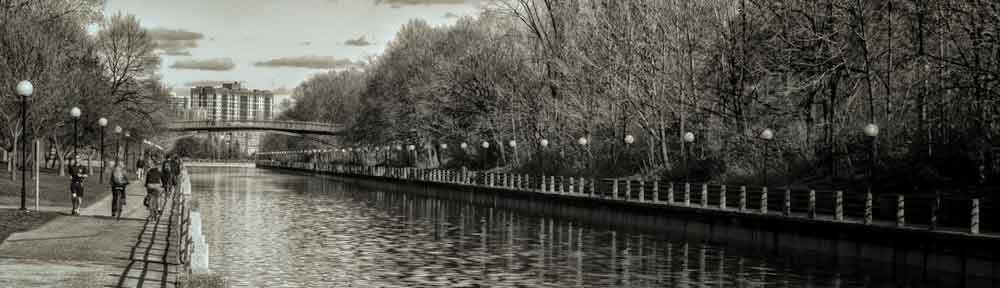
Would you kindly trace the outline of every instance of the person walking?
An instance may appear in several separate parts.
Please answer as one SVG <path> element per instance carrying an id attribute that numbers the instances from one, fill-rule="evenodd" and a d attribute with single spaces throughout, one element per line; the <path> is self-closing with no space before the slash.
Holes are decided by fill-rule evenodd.
<path id="1" fill-rule="evenodd" d="M 147 170 L 146 175 L 145 185 L 147 192 L 146 198 L 144 202 L 148 209 L 148 217 L 158 217 L 160 213 L 160 195 L 163 191 L 162 177 L 162 173 L 156 163 L 157 159 L 151 157 L 151 164 L 149 169 Z"/>
<path id="2" fill-rule="evenodd" d="M 162 183 L 165 196 L 170 197 L 174 189 L 175 181 L 175 172 L 177 172 L 173 170 L 174 165 L 173 165 L 171 157 L 167 156 L 160 166 L 161 178 Z"/>
<path id="3" fill-rule="evenodd" d="M 80 207 L 82 204 L 82 199 L 84 191 L 83 181 L 89 176 L 84 168 L 86 168 L 81 162 L 79 155 L 76 155 L 74 160 L 71 164 L 70 169 L 70 181 L 71 179 L 70 187 L 72 206 L 71 215 L 79 215 Z"/>
<path id="4" fill-rule="evenodd" d="M 112 172 L 110 181 L 112 189 L 112 216 L 119 220 L 123 211 L 122 209 L 126 202 L 126 189 L 129 182 L 124 167 L 119 163 L 121 162 L 117 160 Z"/>
<path id="5" fill-rule="evenodd" d="M 142 180 L 143 178 L 144 173 L 147 166 L 146 164 L 146 160 L 143 158 L 141 158 L 137 160 L 136 165 L 136 169 L 137 179 Z"/>

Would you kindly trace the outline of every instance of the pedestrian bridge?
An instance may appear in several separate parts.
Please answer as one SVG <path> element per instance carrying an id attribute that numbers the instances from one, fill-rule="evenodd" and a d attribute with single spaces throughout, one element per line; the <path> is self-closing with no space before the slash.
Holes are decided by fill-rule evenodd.
<path id="1" fill-rule="evenodd" d="M 168 131 L 206 131 L 210 132 L 227 131 L 274 131 L 285 132 L 303 135 L 340 135 L 347 129 L 342 125 L 328 123 L 295 121 L 267 120 L 216 121 L 206 120 L 198 120 L 196 121 L 179 121 L 169 122 L 166 126 Z"/>

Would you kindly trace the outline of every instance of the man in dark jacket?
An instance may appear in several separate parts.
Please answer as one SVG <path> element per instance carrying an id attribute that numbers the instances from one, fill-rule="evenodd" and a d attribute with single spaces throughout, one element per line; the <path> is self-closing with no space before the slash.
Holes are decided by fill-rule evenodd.
<path id="1" fill-rule="evenodd" d="M 146 199 L 144 203 L 149 209 L 148 217 L 156 217 L 161 213 L 159 204 L 160 200 L 160 195 L 163 191 L 163 184 L 162 180 L 163 174 L 160 170 L 160 167 L 156 163 L 157 159 L 155 157 L 151 157 L 150 162 L 150 167 L 146 174 L 146 179 L 145 183 L 147 192 Z"/>
<path id="2" fill-rule="evenodd" d="M 81 162 L 81 158 L 77 155 L 71 164 L 70 169 L 70 177 L 71 181 L 70 185 L 72 206 L 72 215 L 79 215 L 84 191 L 83 181 L 89 176 L 85 166 Z"/>
<path id="3" fill-rule="evenodd" d="M 173 161 L 174 161 L 171 156 L 167 156 L 166 160 L 162 164 L 160 169 L 161 177 L 161 181 L 165 194 L 169 197 L 173 191 L 173 189 L 176 183 L 175 180 L 175 173 Z"/>

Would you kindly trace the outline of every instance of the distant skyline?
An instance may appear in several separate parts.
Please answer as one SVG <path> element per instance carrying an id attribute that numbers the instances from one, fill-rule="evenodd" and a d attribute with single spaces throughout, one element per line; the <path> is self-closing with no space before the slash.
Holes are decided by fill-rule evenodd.
<path id="1" fill-rule="evenodd" d="M 277 90 L 275 94 L 292 89 L 312 74 L 352 67 L 382 53 L 401 26 L 413 19 L 421 19 L 432 25 L 452 25 L 458 17 L 474 14 L 479 11 L 480 0 L 302 0 L 292 1 L 270 0 L 108 0 L 105 7 L 106 17 L 119 13 L 136 15 L 144 26 L 150 30 L 162 52 L 160 73 L 165 84 L 174 88 L 178 95 L 187 95 L 188 87 L 202 85 L 215 85 L 224 81 L 241 81 L 247 88 Z"/>

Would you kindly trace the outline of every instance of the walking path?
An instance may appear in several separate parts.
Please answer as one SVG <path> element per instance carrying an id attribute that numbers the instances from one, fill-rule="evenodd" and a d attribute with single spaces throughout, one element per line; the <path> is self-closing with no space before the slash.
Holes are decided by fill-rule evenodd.
<path id="1" fill-rule="evenodd" d="M 159 218 L 146 219 L 146 210 L 142 203 L 145 193 L 142 185 L 134 184 L 127 189 L 127 202 L 122 220 L 110 218 L 110 195 L 90 205 L 81 211 L 82 216 L 61 215 L 34 230 L 13 234 L 0 245 L 0 287 L 174 287 L 177 281 L 178 269 L 175 244 L 178 232 L 169 229 L 179 216 L 173 201 L 167 201 L 164 212 Z M 70 209 L 63 207 L 45 207 L 45 209 L 66 213 Z"/>

